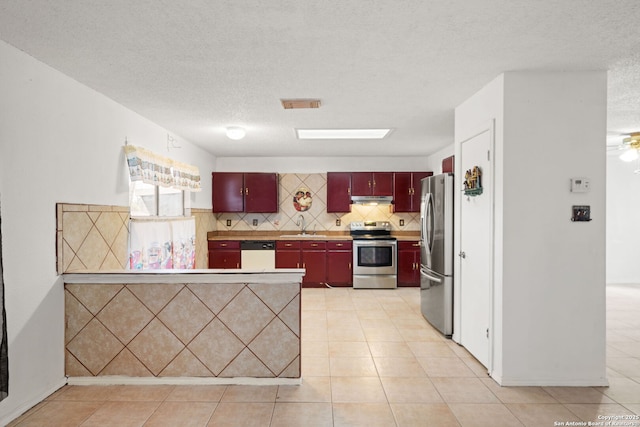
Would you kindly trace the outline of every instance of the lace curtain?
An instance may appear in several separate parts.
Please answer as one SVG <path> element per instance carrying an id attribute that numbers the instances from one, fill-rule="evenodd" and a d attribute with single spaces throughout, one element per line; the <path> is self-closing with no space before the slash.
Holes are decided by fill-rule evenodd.
<path id="1" fill-rule="evenodd" d="M 189 218 L 166 220 L 159 219 L 151 220 L 146 219 L 142 220 L 131 219 L 129 226 L 129 270 L 179 269 L 194 269 L 196 256 L 195 235 L 196 230 L 194 217 Z"/>
<path id="2" fill-rule="evenodd" d="M 7 331 L 6 324 L 6 316 L 4 300 L 4 286 L 2 262 L 2 244 L 1 221 L 1 215 L 0 218 L 0 306 L 2 313 L 0 319 L 1 324 L 0 327 L 0 333 L 3 335 L 0 343 L 0 401 L 8 396 L 8 375 L 9 377 L 8 366 Z"/>
<path id="3" fill-rule="evenodd" d="M 124 148 L 130 175 L 132 181 L 142 181 L 149 184 L 177 188 L 175 189 L 197 192 L 201 191 L 199 169 L 195 166 L 173 160 L 167 157 L 162 156 L 143 148 L 127 144 Z"/>

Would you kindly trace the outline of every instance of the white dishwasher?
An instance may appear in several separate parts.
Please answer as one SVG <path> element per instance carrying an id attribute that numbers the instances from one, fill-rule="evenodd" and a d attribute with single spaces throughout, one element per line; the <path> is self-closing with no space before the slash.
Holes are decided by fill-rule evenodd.
<path id="1" fill-rule="evenodd" d="M 248 241 L 241 241 L 241 267 L 244 269 L 275 269 L 275 241 L 270 241 L 250 240 Z"/>

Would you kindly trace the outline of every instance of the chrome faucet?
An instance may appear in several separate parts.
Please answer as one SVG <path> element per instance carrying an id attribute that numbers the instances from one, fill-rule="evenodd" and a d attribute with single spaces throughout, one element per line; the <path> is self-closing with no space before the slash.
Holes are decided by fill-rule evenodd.
<path id="1" fill-rule="evenodd" d="M 296 223 L 297 226 L 301 226 L 301 234 L 306 234 L 306 229 L 305 220 L 303 215 L 300 215 Z"/>

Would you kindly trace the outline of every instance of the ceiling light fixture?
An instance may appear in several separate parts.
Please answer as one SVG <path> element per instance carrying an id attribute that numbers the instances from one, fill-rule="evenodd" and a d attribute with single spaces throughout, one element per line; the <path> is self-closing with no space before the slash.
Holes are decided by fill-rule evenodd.
<path id="1" fill-rule="evenodd" d="M 296 132 L 298 139 L 384 139 L 392 129 L 296 129 Z"/>
<path id="2" fill-rule="evenodd" d="M 229 127 L 226 129 L 226 133 L 227 137 L 233 140 L 239 140 L 245 137 L 246 133 L 245 129 L 241 127 Z"/>
<path id="3" fill-rule="evenodd" d="M 321 104 L 320 99 L 281 99 L 281 102 L 284 109 L 300 109 L 315 108 L 319 108 Z"/>
<path id="4" fill-rule="evenodd" d="M 626 162 L 630 162 L 636 160 L 640 157 L 638 150 L 640 150 L 640 132 L 635 132 L 630 134 L 622 140 L 621 148 L 628 147 L 626 151 L 619 156 L 620 159 Z"/>
<path id="5" fill-rule="evenodd" d="M 639 158 L 638 150 L 631 148 L 627 150 L 624 153 L 619 156 L 620 159 L 626 162 L 630 162 L 635 160 Z"/>

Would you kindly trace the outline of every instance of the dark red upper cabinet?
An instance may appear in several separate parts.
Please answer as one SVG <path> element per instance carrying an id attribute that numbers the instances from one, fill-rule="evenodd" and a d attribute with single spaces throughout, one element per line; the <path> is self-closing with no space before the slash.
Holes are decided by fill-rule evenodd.
<path id="1" fill-rule="evenodd" d="M 454 164 L 455 166 L 454 156 L 450 156 L 442 160 L 442 172 L 445 173 L 454 173 Z"/>
<path id="2" fill-rule="evenodd" d="M 217 173 L 213 173 L 212 195 L 213 213 L 240 212 L 265 213 L 278 212 L 278 175 L 274 173 L 234 173 L 221 172 Z"/>
<path id="3" fill-rule="evenodd" d="M 419 212 L 420 208 L 421 188 L 420 180 L 425 177 L 432 175 L 432 172 L 396 172 L 394 175 L 394 212 Z"/>
<path id="4" fill-rule="evenodd" d="M 383 196 L 393 196 L 393 172 L 354 172 L 351 174 L 352 184 L 352 195 L 359 196 L 366 196 L 370 195 Z"/>
<path id="5" fill-rule="evenodd" d="M 212 201 L 214 213 L 223 212 L 244 212 L 244 179 L 242 173 L 232 173 L 220 172 L 212 174 Z"/>
<path id="6" fill-rule="evenodd" d="M 327 172 L 327 212 L 336 213 L 350 212 L 351 194 L 351 173 L 347 172 Z"/>
<path id="7" fill-rule="evenodd" d="M 273 213 L 278 212 L 278 175 L 274 173 L 244 173 L 245 195 L 245 212 L 252 213 Z"/>
<path id="8" fill-rule="evenodd" d="M 412 196 L 411 192 L 412 188 L 412 172 L 396 172 L 394 175 L 394 212 L 410 212 L 412 201 Z"/>

